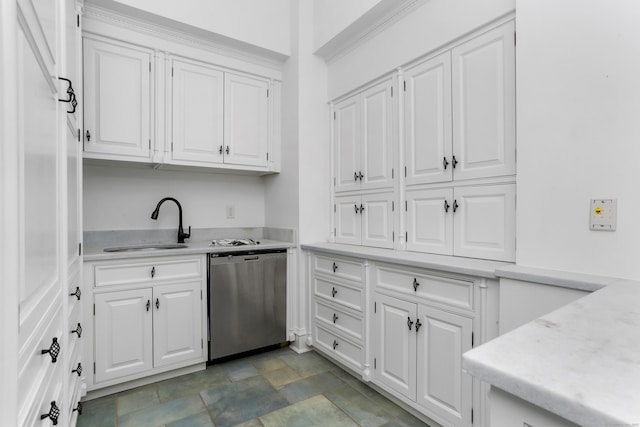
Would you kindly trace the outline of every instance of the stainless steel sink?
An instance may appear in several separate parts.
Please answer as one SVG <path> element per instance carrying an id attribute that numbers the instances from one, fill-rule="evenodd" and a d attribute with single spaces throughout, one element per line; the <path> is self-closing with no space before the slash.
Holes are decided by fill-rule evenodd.
<path id="1" fill-rule="evenodd" d="M 159 243 L 154 243 L 152 244 L 144 244 L 124 246 L 112 247 L 105 248 L 103 252 L 113 252 L 136 251 L 161 250 L 176 249 L 180 249 L 189 247 L 185 244 L 169 243 L 165 244 Z"/>

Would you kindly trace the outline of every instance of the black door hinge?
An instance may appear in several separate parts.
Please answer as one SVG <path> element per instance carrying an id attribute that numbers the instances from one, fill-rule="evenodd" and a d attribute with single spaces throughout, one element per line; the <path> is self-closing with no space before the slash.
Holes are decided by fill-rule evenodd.
<path id="1" fill-rule="evenodd" d="M 409 241 L 408 240 L 408 232 L 405 232 L 405 242 Z"/>
<path id="2" fill-rule="evenodd" d="M 392 174 L 392 179 L 394 179 L 394 168 L 392 168 L 392 173 L 391 176 Z"/>
<path id="3" fill-rule="evenodd" d="M 149 72 L 151 72 L 151 60 L 149 63 Z"/>
<path id="4" fill-rule="evenodd" d="M 516 32 L 514 32 L 514 45 L 516 45 Z"/>
<path id="5" fill-rule="evenodd" d="M 81 133 L 80 129 L 77 129 L 77 136 L 78 142 L 81 142 Z"/>
<path id="6" fill-rule="evenodd" d="M 391 97 L 393 97 L 393 86 L 391 86 Z"/>
<path id="7" fill-rule="evenodd" d="M 94 317 L 96 313 L 95 307 L 95 304 L 93 304 L 93 313 Z"/>
<path id="8" fill-rule="evenodd" d="M 336 113 L 334 110 L 334 120 L 336 120 Z"/>
<path id="9" fill-rule="evenodd" d="M 403 81 L 404 86 L 404 90 L 406 93 L 406 80 Z"/>
<path id="10" fill-rule="evenodd" d="M 77 15 L 77 25 L 78 29 L 80 25 L 80 17 L 78 13 Z"/>
<path id="11" fill-rule="evenodd" d="M 395 211 L 395 205 L 393 200 L 392 203 L 392 211 Z"/>
<path id="12" fill-rule="evenodd" d="M 374 302 L 374 313 L 377 313 L 377 302 Z"/>
<path id="13" fill-rule="evenodd" d="M 374 370 L 378 369 L 377 368 L 377 360 L 378 359 L 374 358 Z"/>
<path id="14" fill-rule="evenodd" d="M 78 246 L 78 256 L 81 256 L 82 254 L 82 243 L 79 243 Z"/>
<path id="15" fill-rule="evenodd" d="M 268 162 L 269 158 L 269 154 L 267 151 L 266 155 L 266 159 Z"/>
<path id="16" fill-rule="evenodd" d="M 172 71 L 171 75 L 173 79 L 174 76 L 174 69 L 173 66 L 171 71 Z"/>
<path id="17" fill-rule="evenodd" d="M 407 168 L 405 165 L 404 170 L 404 175 L 406 178 L 407 174 Z"/>
<path id="18" fill-rule="evenodd" d="M 267 98 L 269 98 L 269 89 L 267 89 Z"/>
<path id="19" fill-rule="evenodd" d="M 471 340 L 471 345 L 473 349 L 474 346 L 474 334 L 472 331 Z"/>
<path id="20" fill-rule="evenodd" d="M 93 366 L 94 376 L 96 373 L 96 364 L 94 361 Z"/>
<path id="21" fill-rule="evenodd" d="M 471 422 L 473 425 L 474 419 L 474 412 L 472 407 L 471 412 Z"/>
<path id="22" fill-rule="evenodd" d="M 393 231 L 392 234 L 392 241 L 395 241 L 395 231 Z"/>
<path id="23" fill-rule="evenodd" d="M 408 202 L 409 201 L 405 200 L 405 211 L 408 211 Z"/>

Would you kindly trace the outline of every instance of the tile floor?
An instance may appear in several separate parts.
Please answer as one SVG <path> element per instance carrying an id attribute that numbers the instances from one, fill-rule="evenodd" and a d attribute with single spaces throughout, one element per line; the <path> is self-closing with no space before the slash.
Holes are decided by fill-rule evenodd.
<path id="1" fill-rule="evenodd" d="M 324 358 L 313 352 L 298 354 L 288 348 L 284 348 L 208 367 L 206 370 L 85 402 L 82 414 L 79 418 L 78 427 L 126 427 L 130 426 L 141 427 L 198 427 L 202 426 L 227 427 L 235 426 L 242 427 L 325 426 L 401 427 L 428 426 Z"/>

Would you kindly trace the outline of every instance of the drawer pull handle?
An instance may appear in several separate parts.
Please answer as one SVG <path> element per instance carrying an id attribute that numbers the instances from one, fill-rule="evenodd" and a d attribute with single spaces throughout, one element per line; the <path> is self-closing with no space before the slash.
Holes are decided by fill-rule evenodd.
<path id="1" fill-rule="evenodd" d="M 409 331 L 411 331 L 413 323 L 415 322 L 411 321 L 410 317 L 408 317 L 407 324 Z"/>
<path id="2" fill-rule="evenodd" d="M 156 298 L 156 303 L 155 301 L 156 309 L 159 309 L 159 298 Z"/>
<path id="3" fill-rule="evenodd" d="M 335 339 L 333 342 L 333 349 L 334 351 L 339 344 Z"/>
<path id="4" fill-rule="evenodd" d="M 419 319 L 419 317 L 416 321 L 415 328 L 415 329 L 417 333 L 419 329 L 422 325 Z"/>
<path id="5" fill-rule="evenodd" d="M 150 300 L 148 300 L 146 306 L 146 311 L 148 312 L 150 308 Z"/>
<path id="6" fill-rule="evenodd" d="M 75 373 L 80 377 L 83 369 L 81 363 L 78 363 L 78 365 L 75 369 L 70 372 Z"/>
<path id="7" fill-rule="evenodd" d="M 335 296 L 338 292 L 335 287 L 332 287 L 332 297 L 336 297 Z"/>
<path id="8" fill-rule="evenodd" d="M 81 291 L 79 287 L 76 287 L 76 291 L 68 295 L 71 296 L 75 296 L 79 302 L 81 295 Z"/>
<path id="9" fill-rule="evenodd" d="M 76 329 L 69 332 L 72 333 L 72 334 L 75 333 L 78 335 L 78 338 L 81 338 L 82 330 L 81 324 L 79 323 L 78 322 Z"/>
<path id="10" fill-rule="evenodd" d="M 417 291 L 418 286 L 420 286 L 420 283 L 416 280 L 418 279 L 414 278 L 413 283 L 414 292 L 418 292 Z"/>
<path id="11" fill-rule="evenodd" d="M 41 421 L 42 420 L 48 418 L 50 418 L 52 422 L 53 425 L 57 425 L 59 416 L 60 416 L 60 410 L 57 405 L 55 401 L 52 401 L 51 403 L 49 412 L 40 416 Z"/>
<path id="12" fill-rule="evenodd" d="M 333 323 L 335 324 L 339 317 L 334 313 L 333 316 Z"/>
<path id="13" fill-rule="evenodd" d="M 335 273 L 338 268 L 338 266 L 334 261 L 333 264 L 332 268 L 334 273 Z"/>
<path id="14" fill-rule="evenodd" d="M 58 342 L 57 336 L 52 339 L 52 343 L 49 349 L 47 349 L 41 350 L 41 354 L 49 354 L 52 360 L 52 364 L 57 362 L 57 358 L 60 352 L 60 345 Z"/>
<path id="15" fill-rule="evenodd" d="M 155 267 L 152 267 L 151 272 L 151 277 L 154 278 L 155 274 Z"/>
<path id="16" fill-rule="evenodd" d="M 77 407 L 72 409 L 72 412 L 77 411 L 78 413 L 78 415 L 82 415 L 83 405 L 82 407 L 82 402 L 78 402 L 77 405 Z"/>

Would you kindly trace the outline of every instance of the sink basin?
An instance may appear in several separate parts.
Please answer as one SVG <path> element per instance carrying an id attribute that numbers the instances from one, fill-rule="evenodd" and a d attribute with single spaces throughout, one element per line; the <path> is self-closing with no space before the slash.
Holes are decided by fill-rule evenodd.
<path id="1" fill-rule="evenodd" d="M 145 244 L 125 246 L 113 247 L 104 248 L 104 252 L 113 252 L 136 251 L 158 250 L 177 249 L 185 248 L 189 247 L 185 244 L 171 243 L 164 244 L 160 243 L 153 244 Z"/>

